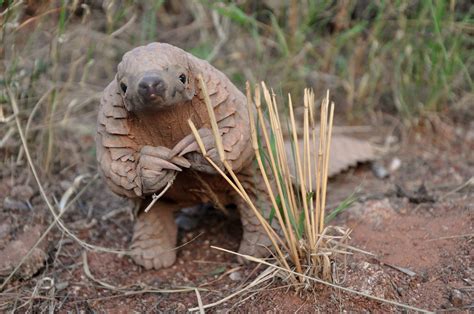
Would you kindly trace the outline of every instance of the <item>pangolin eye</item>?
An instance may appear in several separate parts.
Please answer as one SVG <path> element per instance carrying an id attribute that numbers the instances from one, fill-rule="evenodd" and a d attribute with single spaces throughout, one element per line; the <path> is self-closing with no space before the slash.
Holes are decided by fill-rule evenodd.
<path id="1" fill-rule="evenodd" d="M 120 87 L 124 94 L 126 93 L 127 89 L 127 85 L 122 82 L 120 82 Z"/>
<path id="2" fill-rule="evenodd" d="M 186 83 L 186 75 L 185 74 L 181 74 L 179 77 L 180 81 L 184 84 Z"/>

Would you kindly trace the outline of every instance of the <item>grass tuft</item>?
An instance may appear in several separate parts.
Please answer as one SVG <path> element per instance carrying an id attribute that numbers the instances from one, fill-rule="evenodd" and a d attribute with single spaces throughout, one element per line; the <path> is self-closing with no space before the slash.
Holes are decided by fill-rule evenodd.
<path id="1" fill-rule="evenodd" d="M 289 170 L 280 119 L 275 95 L 263 83 L 256 85 L 252 96 L 249 83 L 246 83 L 252 141 L 252 146 L 255 152 L 259 173 L 262 177 L 269 197 L 274 207 L 280 209 L 272 212 L 279 224 L 271 224 L 262 214 L 258 207 L 249 196 L 227 161 L 213 109 L 203 79 L 199 77 L 200 87 L 203 92 L 210 119 L 220 161 L 224 166 L 226 173 L 208 156 L 203 142 L 193 122 L 188 120 L 190 126 L 203 155 L 239 194 L 253 211 L 266 231 L 273 245 L 274 259 L 270 261 L 212 246 L 212 248 L 267 266 L 256 279 L 246 284 L 242 288 L 218 301 L 204 305 L 198 297 L 198 307 L 188 309 L 192 311 L 201 311 L 221 304 L 250 289 L 254 289 L 273 278 L 278 277 L 290 282 L 291 286 L 297 289 L 311 288 L 316 284 L 323 284 L 336 289 L 402 308 L 419 312 L 431 313 L 425 310 L 375 296 L 333 283 L 333 268 L 336 256 L 350 254 L 350 250 L 367 253 L 347 245 L 350 231 L 339 227 L 325 225 L 325 199 L 327 187 L 329 154 L 334 113 L 334 102 L 329 103 L 329 91 L 320 106 L 320 133 L 316 133 L 314 95 L 311 90 L 304 89 L 304 109 L 303 151 L 298 150 L 298 145 L 294 145 L 296 154 L 294 159 L 297 167 L 296 182 Z M 295 124 L 291 95 L 288 95 L 291 124 L 291 136 L 295 142 L 300 141 Z M 340 211 L 352 200 L 351 196 L 346 203 L 340 205 Z M 313 176 L 316 176 L 316 187 L 311 187 Z M 311 154 L 311 146 L 319 153 Z M 268 122 L 264 116 L 264 111 L 268 113 Z M 261 92 L 266 103 L 262 105 Z M 304 217 L 296 222 L 295 217 Z M 257 119 L 253 116 L 256 110 Z"/>
<path id="2" fill-rule="evenodd" d="M 227 161 L 210 100 L 205 96 L 220 160 L 225 167 L 226 173 L 213 161 L 209 158 L 199 135 L 192 121 L 188 121 L 203 154 L 214 167 L 239 194 L 253 211 L 266 231 L 273 245 L 274 256 L 278 264 L 289 270 L 295 269 L 297 274 L 304 274 L 317 277 L 327 281 L 332 281 L 331 262 L 339 243 L 345 242 L 348 238 L 348 232 L 339 228 L 330 228 L 325 225 L 325 215 L 329 154 L 334 113 L 334 103 L 330 103 L 328 92 L 320 107 L 320 125 L 316 125 L 316 112 L 313 92 L 306 88 L 304 92 L 304 119 L 303 136 L 298 136 L 291 95 L 288 95 L 291 137 L 292 143 L 304 143 L 303 150 L 298 149 L 300 145 L 293 145 L 295 155 L 293 159 L 296 165 L 296 178 L 290 171 L 288 165 L 289 157 L 287 153 L 281 120 L 277 108 L 276 97 L 262 81 L 261 86 L 256 84 L 253 95 L 247 82 L 247 94 L 252 144 L 258 166 L 257 175 L 262 177 L 272 208 L 269 217 L 264 217 L 259 207 L 246 191 Z M 286 276 L 291 283 L 308 283 L 304 277 L 290 273 Z M 205 86 L 201 79 L 201 88 L 207 96 Z M 312 182 L 316 182 L 316 186 L 312 186 Z M 320 127 L 320 132 L 315 131 Z"/>

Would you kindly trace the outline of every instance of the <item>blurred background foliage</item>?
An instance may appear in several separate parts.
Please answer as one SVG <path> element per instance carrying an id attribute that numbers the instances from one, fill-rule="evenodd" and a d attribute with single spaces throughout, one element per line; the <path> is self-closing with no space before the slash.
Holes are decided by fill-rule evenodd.
<path id="1" fill-rule="evenodd" d="M 381 113 L 390 115 L 410 126 L 426 115 L 439 114 L 460 122 L 472 121 L 474 116 L 473 70 L 474 54 L 474 7 L 470 0 L 396 0 L 392 1 L 306 0 L 211 1 L 201 0 L 148 1 L 116 0 L 26 0 L 22 1 L 0 0 L 1 38 L 0 59 L 0 117 L 5 122 L 0 127 L 0 134 L 5 144 L 5 134 L 14 132 L 7 119 L 12 114 L 5 88 L 11 88 L 19 98 L 23 118 L 46 169 L 58 156 L 57 141 L 70 132 L 90 137 L 88 146 L 92 147 L 96 111 L 101 91 L 115 75 L 116 66 L 124 52 L 136 46 L 155 41 L 168 42 L 207 60 L 223 71 L 242 89 L 247 79 L 253 83 L 264 80 L 280 94 L 291 93 L 300 103 L 303 87 L 312 86 L 319 98 L 329 89 L 337 105 L 338 115 L 350 123 L 364 121 Z M 59 146 L 62 152 L 68 145 L 67 141 Z"/>

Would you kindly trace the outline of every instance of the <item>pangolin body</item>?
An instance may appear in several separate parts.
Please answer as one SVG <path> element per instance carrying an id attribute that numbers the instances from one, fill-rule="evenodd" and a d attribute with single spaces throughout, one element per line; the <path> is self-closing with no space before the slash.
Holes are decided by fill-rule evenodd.
<path id="1" fill-rule="evenodd" d="M 176 47 L 161 43 L 153 43 L 146 46 L 137 47 L 124 55 L 115 78 L 104 90 L 98 116 L 97 141 L 97 155 L 101 172 L 111 190 L 120 195 L 137 200 L 144 208 L 149 204 L 151 194 L 161 191 L 169 181 L 175 180 L 169 190 L 159 199 L 148 213 L 140 212 L 134 230 L 132 244 L 133 260 L 148 269 L 170 266 L 176 259 L 177 228 L 173 218 L 173 211 L 186 206 L 209 202 L 219 206 L 235 204 L 240 214 L 243 228 L 243 234 L 239 250 L 243 254 L 262 256 L 268 254 L 269 239 L 253 213 L 243 201 L 201 155 L 187 121 L 191 119 L 198 129 L 205 143 L 208 153 L 219 164 L 203 93 L 198 86 L 198 75 L 202 74 L 216 116 L 227 159 L 251 197 L 259 204 L 263 215 L 268 217 L 270 205 L 262 178 L 254 172 L 252 165 L 253 155 L 246 98 L 229 80 L 225 75 L 209 64 Z M 351 156 L 347 142 L 332 140 L 335 151 L 344 151 L 345 159 L 335 164 L 334 174 L 357 161 L 363 161 L 371 154 Z M 367 151 L 370 147 L 362 143 L 352 142 L 353 152 Z"/>
<path id="2" fill-rule="evenodd" d="M 139 213 L 132 246 L 135 261 L 147 268 L 158 268 L 171 265 L 175 260 L 176 226 L 170 213 L 178 208 L 208 202 L 221 205 L 236 204 L 242 218 L 244 233 L 240 249 L 241 253 L 262 255 L 267 250 L 259 245 L 270 245 L 256 219 L 230 187 L 199 153 L 187 121 L 191 119 L 207 141 L 209 154 L 219 161 L 214 147 L 210 124 L 203 94 L 198 85 L 198 75 L 202 74 L 216 116 L 226 155 L 233 169 L 252 190 L 255 182 L 249 168 L 253 158 L 246 98 L 229 80 L 225 75 L 209 64 L 176 47 L 161 43 L 154 43 L 136 48 L 125 54 L 119 66 L 117 75 L 104 91 L 98 116 L 97 156 L 102 174 L 111 190 L 120 195 L 140 200 L 146 207 L 150 194 L 160 191 L 175 176 L 173 185 L 148 213 Z M 254 188 L 254 196 L 258 194 Z"/>

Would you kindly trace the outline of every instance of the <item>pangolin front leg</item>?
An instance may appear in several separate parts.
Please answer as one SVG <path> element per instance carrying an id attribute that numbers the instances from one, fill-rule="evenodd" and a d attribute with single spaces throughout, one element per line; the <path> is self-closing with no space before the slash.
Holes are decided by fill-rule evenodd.
<path id="1" fill-rule="evenodd" d="M 157 201 L 147 213 L 143 211 L 139 214 L 136 222 L 134 226 L 134 231 L 131 248 L 132 254 L 132 259 L 138 264 L 148 269 L 158 269 L 171 266 L 175 262 L 176 258 L 177 228 L 174 218 L 173 212 L 179 208 L 174 204 L 163 201 Z"/>
<path id="2" fill-rule="evenodd" d="M 208 173 L 215 173 L 216 171 L 210 164 L 205 161 L 203 156 L 201 153 L 200 148 L 195 138 L 193 132 L 185 137 L 179 142 L 177 143 L 168 156 L 168 158 L 176 158 L 185 156 L 190 163 L 192 169 Z M 214 135 L 211 129 L 207 128 L 200 128 L 198 133 L 205 149 L 207 156 L 222 170 L 224 167 L 218 155 Z M 220 130 L 222 135 L 222 130 Z"/>
<path id="3" fill-rule="evenodd" d="M 161 147 L 143 146 L 141 150 L 138 165 L 138 171 L 139 171 L 142 184 L 142 190 L 143 194 L 150 194 L 158 191 L 161 189 L 181 171 L 180 167 L 185 168 L 190 168 L 190 163 L 185 159 L 178 156 L 168 159 L 168 157 L 170 150 L 165 147 Z"/>

